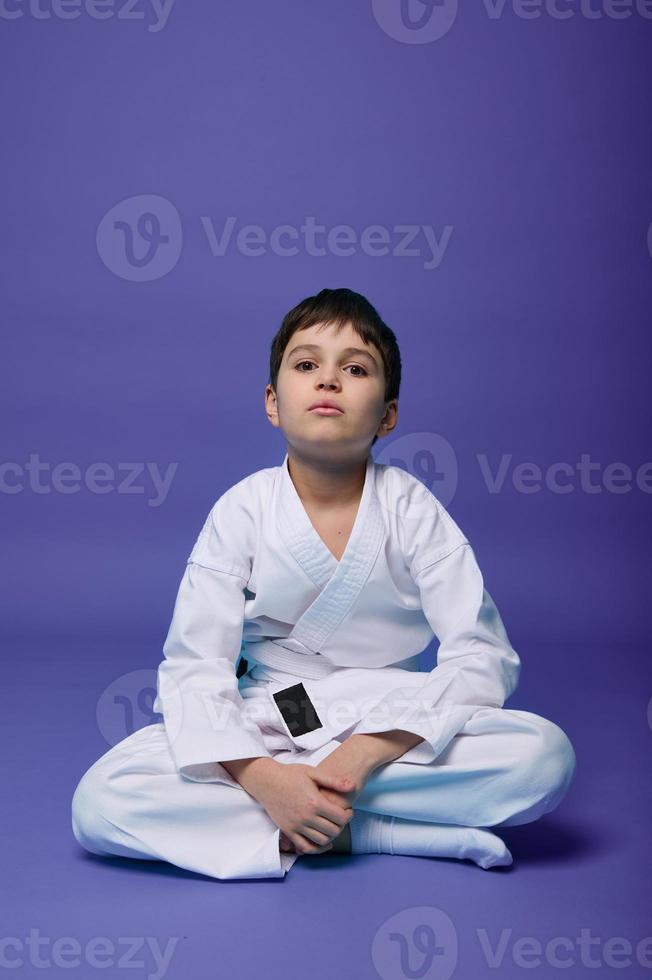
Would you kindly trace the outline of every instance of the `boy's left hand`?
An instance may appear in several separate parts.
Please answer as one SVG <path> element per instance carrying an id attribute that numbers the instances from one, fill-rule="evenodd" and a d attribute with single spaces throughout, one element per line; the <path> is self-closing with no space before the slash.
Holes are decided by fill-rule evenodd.
<path id="1" fill-rule="evenodd" d="M 337 803 L 347 808 L 352 808 L 355 800 L 361 793 L 369 777 L 374 770 L 380 764 L 378 760 L 370 758 L 368 752 L 360 752 L 359 743 L 347 740 L 314 767 L 338 777 L 345 776 L 352 780 L 354 785 L 352 790 L 343 792 L 322 788 L 318 790 L 329 800 Z M 292 851 L 293 847 L 282 832 L 280 838 L 280 850 L 285 851 Z"/>

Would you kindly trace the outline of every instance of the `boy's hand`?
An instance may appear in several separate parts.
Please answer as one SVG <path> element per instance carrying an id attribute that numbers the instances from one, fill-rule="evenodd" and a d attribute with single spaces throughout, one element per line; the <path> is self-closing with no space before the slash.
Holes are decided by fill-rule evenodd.
<path id="1" fill-rule="evenodd" d="M 366 753 L 361 754 L 357 749 L 360 744 L 348 740 L 313 768 L 323 774 L 327 774 L 337 779 L 349 779 L 352 785 L 349 791 L 337 791 L 322 787 L 321 792 L 328 800 L 338 805 L 344 806 L 353 817 L 352 809 L 354 801 L 361 792 L 369 776 L 379 764 L 378 759 L 373 759 Z M 295 849 L 282 831 L 279 840 L 280 851 L 290 852 Z M 330 849 L 326 846 L 323 850 Z"/>
<path id="2" fill-rule="evenodd" d="M 345 803 L 341 795 L 354 789 L 353 782 L 341 776 L 336 776 L 312 766 L 300 764 L 279 764 L 271 769 L 267 768 L 256 780 L 255 796 L 281 831 L 279 844 L 283 850 L 292 850 L 300 854 L 310 854 L 321 853 L 331 848 L 333 839 L 339 835 L 352 817 L 352 810 Z"/>
<path id="3" fill-rule="evenodd" d="M 355 799 L 360 795 L 370 775 L 378 766 L 378 761 L 372 758 L 364 751 L 359 751 L 360 743 L 349 738 L 313 768 L 318 772 L 329 775 L 336 779 L 340 778 L 349 779 L 353 785 L 348 791 L 333 793 L 327 789 L 322 791 L 328 796 L 348 807 L 353 807 Z"/>

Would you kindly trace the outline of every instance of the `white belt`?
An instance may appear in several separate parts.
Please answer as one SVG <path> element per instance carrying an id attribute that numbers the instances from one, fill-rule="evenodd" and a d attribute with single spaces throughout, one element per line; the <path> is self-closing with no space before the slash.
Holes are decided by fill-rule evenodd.
<path id="1" fill-rule="evenodd" d="M 321 654 L 304 654 L 290 650 L 270 640 L 255 641 L 245 646 L 244 656 L 247 661 L 254 661 L 271 668 L 309 679 L 319 679 L 344 668 L 334 664 Z M 402 667 L 409 671 L 419 671 L 419 653 L 397 664 L 393 665 Z"/>
<path id="2" fill-rule="evenodd" d="M 246 645 L 244 652 L 245 659 L 260 663 L 266 666 L 307 678 L 318 679 L 326 676 L 340 669 L 320 654 L 303 654 L 292 651 L 269 640 L 263 640 Z"/>

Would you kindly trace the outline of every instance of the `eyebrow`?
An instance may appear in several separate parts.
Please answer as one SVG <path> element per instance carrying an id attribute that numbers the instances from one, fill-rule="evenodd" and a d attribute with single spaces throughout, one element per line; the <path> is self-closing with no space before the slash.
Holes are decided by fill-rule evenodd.
<path id="1" fill-rule="evenodd" d="M 377 360 L 367 351 L 357 347 L 349 347 L 341 351 L 342 355 L 357 354 L 361 356 L 366 357 L 377 367 Z M 314 344 L 302 344 L 292 349 L 292 350 L 288 356 L 288 359 L 298 352 L 304 350 L 308 351 L 321 352 L 321 346 Z"/>

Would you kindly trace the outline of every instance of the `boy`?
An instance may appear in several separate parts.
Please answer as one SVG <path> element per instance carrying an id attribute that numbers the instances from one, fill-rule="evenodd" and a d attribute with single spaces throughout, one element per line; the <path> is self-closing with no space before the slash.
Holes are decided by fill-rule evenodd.
<path id="1" fill-rule="evenodd" d="M 188 559 L 158 671 L 157 710 L 165 721 L 143 728 L 114 746 L 83 775 L 72 799 L 73 832 L 90 852 L 162 860 L 221 879 L 283 877 L 300 855 L 370 852 L 469 859 L 484 869 L 513 863 L 508 847 L 488 827 L 527 823 L 558 806 L 574 775 L 576 754 L 560 727 L 534 713 L 502 707 L 518 683 L 520 665 L 464 533 L 425 486 L 400 468 L 375 464 L 369 448 L 396 426 L 401 364 L 395 336 L 364 297 L 347 289 L 323 290 L 288 312 L 272 344 L 265 410 L 272 425 L 282 429 L 288 448 L 282 466 L 258 470 L 225 492 L 212 508 Z M 418 670 L 418 656 L 435 635 L 440 641 L 437 666 L 429 673 Z"/>

